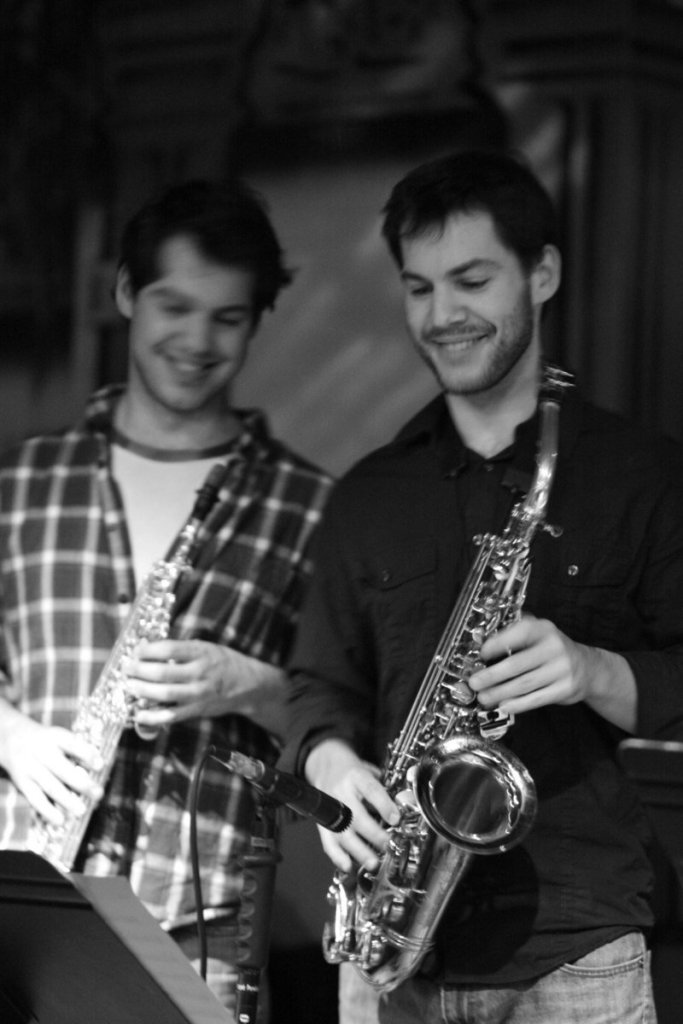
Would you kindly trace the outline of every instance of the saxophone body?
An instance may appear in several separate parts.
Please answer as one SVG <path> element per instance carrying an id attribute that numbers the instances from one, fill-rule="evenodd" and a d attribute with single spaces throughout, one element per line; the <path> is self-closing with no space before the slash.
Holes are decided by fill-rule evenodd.
<path id="1" fill-rule="evenodd" d="M 215 466 L 200 491 L 192 513 L 175 540 L 167 558 L 155 562 L 137 592 L 126 621 L 90 695 L 80 703 L 71 731 L 84 737 L 99 753 L 96 765 L 88 774 L 92 784 L 104 787 L 111 772 L 123 730 L 133 726 L 142 738 L 152 740 L 159 729 L 145 729 L 136 722 L 136 713 L 144 705 L 126 692 L 123 664 L 126 658 L 133 655 L 140 641 L 165 639 L 169 634 L 176 587 L 181 577 L 191 566 L 200 526 L 216 499 L 225 466 Z M 81 796 L 82 812 L 66 816 L 60 825 L 52 825 L 36 815 L 28 836 L 27 848 L 42 856 L 60 870 L 67 872 L 71 870 L 93 813 L 99 802 L 95 797 Z"/>
<path id="2" fill-rule="evenodd" d="M 322 952 L 329 963 L 351 962 L 372 986 L 388 992 L 414 973 L 433 944 L 434 933 L 449 900 L 476 855 L 501 854 L 523 840 L 534 822 L 537 803 L 534 781 L 521 761 L 499 741 L 513 722 L 513 716 L 482 708 L 467 681 L 483 664 L 479 651 L 487 638 L 520 618 L 531 568 L 530 545 L 538 529 L 554 530 L 543 523 L 557 458 L 558 423 L 561 394 L 571 383 L 570 375 L 548 365 L 539 392 L 540 433 L 536 472 L 527 496 L 516 504 L 501 535 L 487 534 L 474 538 L 479 551 L 401 732 L 389 747 L 381 781 L 401 811 L 399 824 L 388 828 L 388 842 L 375 872 L 361 868 L 351 875 L 335 874 L 327 898 L 334 908 L 334 919 L 325 926 Z"/>

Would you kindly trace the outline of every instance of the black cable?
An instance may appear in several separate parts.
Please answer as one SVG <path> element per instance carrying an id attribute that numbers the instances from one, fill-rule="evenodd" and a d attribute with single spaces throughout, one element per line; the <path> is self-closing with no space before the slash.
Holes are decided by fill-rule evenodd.
<path id="1" fill-rule="evenodd" d="M 207 947 L 203 900 L 199 863 L 199 858 L 197 832 L 197 816 L 198 798 L 201 776 L 207 760 L 212 757 L 215 751 L 215 747 L 208 747 L 193 771 L 190 789 L 190 848 L 193 884 L 197 917 L 197 928 L 200 956 L 200 975 L 206 982 L 207 966 Z"/>

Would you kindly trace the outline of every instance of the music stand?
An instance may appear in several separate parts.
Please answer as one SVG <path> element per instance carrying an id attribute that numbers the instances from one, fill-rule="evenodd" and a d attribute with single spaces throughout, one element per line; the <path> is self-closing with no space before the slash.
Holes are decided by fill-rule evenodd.
<path id="1" fill-rule="evenodd" d="M 635 782 L 659 843 L 675 870 L 679 882 L 683 887 L 683 742 L 628 739 L 619 744 L 619 754 L 622 765 L 628 776 Z"/>
<path id="2" fill-rule="evenodd" d="M 99 878 L 76 874 L 63 875 L 41 857 L 31 852 L 0 851 L 0 1018 L 4 1024 L 234 1024 L 234 1019 L 219 1003 L 172 939 L 164 933 L 133 893 L 127 880 L 121 877 Z"/>

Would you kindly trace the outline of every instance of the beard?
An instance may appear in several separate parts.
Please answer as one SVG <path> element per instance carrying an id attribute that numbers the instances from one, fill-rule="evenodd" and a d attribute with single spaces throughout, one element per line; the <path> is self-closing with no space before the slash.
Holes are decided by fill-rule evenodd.
<path id="1" fill-rule="evenodd" d="M 443 392 L 452 395 L 476 394 L 490 390 L 505 378 L 528 350 L 533 340 L 535 329 L 534 313 L 528 288 L 522 292 L 513 311 L 501 321 L 497 331 L 493 324 L 485 322 L 475 328 L 469 327 L 461 332 L 450 330 L 430 332 L 423 344 L 417 344 L 418 353 L 435 376 Z M 482 339 L 474 342 L 472 352 L 473 358 L 468 366 L 466 356 L 449 364 L 447 358 L 439 358 L 437 344 L 439 339 L 464 340 L 468 334 Z"/>

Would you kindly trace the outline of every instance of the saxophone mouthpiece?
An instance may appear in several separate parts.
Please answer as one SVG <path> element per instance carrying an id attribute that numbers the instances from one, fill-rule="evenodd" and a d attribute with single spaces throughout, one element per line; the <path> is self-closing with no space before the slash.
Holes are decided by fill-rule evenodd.
<path id="1" fill-rule="evenodd" d="M 204 483 L 197 492 L 197 496 L 191 518 L 199 520 L 204 520 L 213 506 L 218 496 L 219 491 L 227 472 L 227 465 L 224 463 L 218 463 L 213 466 Z"/>

